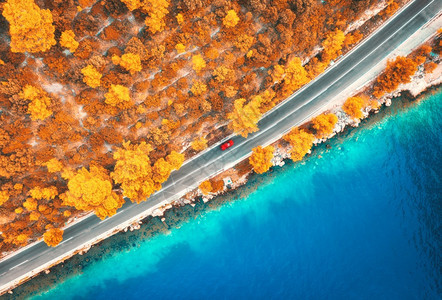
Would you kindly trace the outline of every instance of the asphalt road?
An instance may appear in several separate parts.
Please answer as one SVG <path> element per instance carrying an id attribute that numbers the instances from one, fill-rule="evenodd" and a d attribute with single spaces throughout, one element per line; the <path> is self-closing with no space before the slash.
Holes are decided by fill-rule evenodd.
<path id="1" fill-rule="evenodd" d="M 266 145 L 274 141 L 283 133 L 305 122 L 345 88 L 368 71 L 378 62 L 384 58 L 440 11 L 442 7 L 442 0 L 416 0 L 363 43 L 344 57 L 324 74 L 310 83 L 262 118 L 258 125 L 261 130 L 252 134 L 246 139 L 239 136 L 232 137 L 236 145 L 223 152 L 217 147 L 212 148 L 184 164 L 181 169 L 173 173 L 167 182 L 163 185 L 163 189 L 144 202 L 138 205 L 128 202 L 120 209 L 116 215 L 103 221 L 93 215 L 73 225 L 65 230 L 64 239 L 61 244 L 54 248 L 47 247 L 42 241 L 34 244 L 21 252 L 0 262 L 0 293 L 4 292 L 9 284 L 30 275 L 31 272 L 50 262 L 54 262 L 63 257 L 68 253 L 90 243 L 97 237 L 112 231 L 122 223 L 143 214 L 143 212 L 165 201 L 176 199 L 195 187 L 202 181 L 232 166 L 250 154 L 251 149 L 259 145 Z"/>

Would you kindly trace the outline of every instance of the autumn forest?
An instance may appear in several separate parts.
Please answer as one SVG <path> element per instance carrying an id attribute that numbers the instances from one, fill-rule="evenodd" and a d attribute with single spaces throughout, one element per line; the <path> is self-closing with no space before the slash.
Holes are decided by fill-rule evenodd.
<path id="1" fill-rule="evenodd" d="M 213 0 L 2 0 L 0 7 L 0 252 L 10 251 L 43 237 L 47 245 L 54 246 L 62 241 L 63 227 L 70 218 L 92 210 L 101 219 L 114 215 L 127 199 L 139 203 L 160 189 L 173 170 L 178 170 L 185 160 L 234 132 L 245 136 L 258 130 L 257 123 L 263 114 L 321 73 L 335 60 L 362 39 L 370 31 L 352 25 L 367 11 L 379 4 L 376 0 L 241 0 L 235 1 Z M 373 98 L 356 97 L 348 98 L 343 111 L 355 118 L 362 118 L 361 108 L 376 104 L 372 101 L 410 79 L 420 64 L 430 70 L 434 65 L 426 62 L 432 47 L 421 49 L 411 57 L 400 57 L 390 63 L 373 88 Z M 314 140 L 330 134 L 338 118 L 333 113 L 317 116 L 307 127 L 293 129 L 283 140 L 292 147 L 292 160 L 300 160 L 311 148 Z M 272 146 L 254 149 L 250 162 L 258 174 L 271 168 Z M 406 1 L 387 1 L 373 22 L 383 22 Z"/>

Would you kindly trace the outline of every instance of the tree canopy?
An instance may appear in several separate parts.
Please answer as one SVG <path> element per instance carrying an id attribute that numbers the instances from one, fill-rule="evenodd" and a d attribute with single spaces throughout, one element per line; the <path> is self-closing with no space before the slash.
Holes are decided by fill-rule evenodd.
<path id="1" fill-rule="evenodd" d="M 314 135 L 302 129 L 294 128 L 286 135 L 282 138 L 286 141 L 291 145 L 291 159 L 294 161 L 300 161 L 309 152 L 312 147 L 314 139 L 315 139 Z"/>
<path id="2" fill-rule="evenodd" d="M 260 146 L 259 146 L 252 149 L 252 154 L 249 159 L 249 163 L 253 166 L 254 171 L 259 174 L 260 174 L 264 173 L 268 171 L 272 165 L 271 160 L 273 157 L 273 153 L 275 150 L 273 146 L 268 146 L 264 148 Z"/>
<path id="3" fill-rule="evenodd" d="M 327 113 L 329 114 L 322 114 L 316 117 L 312 120 L 312 124 L 313 128 L 316 132 L 316 136 L 319 138 L 327 137 L 329 135 L 333 132 L 333 129 L 338 120 L 337 116 L 336 115 L 332 113 Z"/>
<path id="4" fill-rule="evenodd" d="M 11 43 L 10 44 L 12 52 L 44 52 L 50 49 L 56 42 L 54 36 L 55 27 L 53 25 L 53 18 L 50 9 L 40 9 L 33 0 L 9 0 L 4 4 L 3 15 L 10 24 Z"/>

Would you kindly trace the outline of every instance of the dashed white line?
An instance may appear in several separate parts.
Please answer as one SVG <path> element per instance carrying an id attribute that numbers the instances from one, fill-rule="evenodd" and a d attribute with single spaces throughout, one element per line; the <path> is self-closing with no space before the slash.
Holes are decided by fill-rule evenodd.
<path id="1" fill-rule="evenodd" d="M 110 217 L 109 217 L 105 219 L 100 221 L 99 224 L 100 224 L 110 219 Z M 118 215 L 118 212 L 117 213 Z"/>
<path id="2" fill-rule="evenodd" d="M 75 237 L 71 237 L 67 239 L 62 241 L 62 243 L 64 243 L 74 238 Z"/>
<path id="3" fill-rule="evenodd" d="M 14 269 L 27 262 L 29 260 L 26 260 L 22 262 L 23 263 L 18 264 L 13 267 L 8 270 L 10 270 Z"/>

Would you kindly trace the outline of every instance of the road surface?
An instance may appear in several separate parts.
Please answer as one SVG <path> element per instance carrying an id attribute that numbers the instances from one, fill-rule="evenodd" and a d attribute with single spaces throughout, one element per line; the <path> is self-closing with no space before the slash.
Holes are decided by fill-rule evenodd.
<path id="1" fill-rule="evenodd" d="M 416 0 L 394 17 L 386 24 L 348 54 L 326 72 L 293 95 L 286 101 L 264 116 L 258 124 L 260 130 L 252 134 L 246 139 L 239 136 L 232 137 L 236 145 L 222 152 L 219 147 L 215 147 L 192 159 L 185 163 L 180 170 L 172 173 L 168 181 L 163 185 L 163 189 L 155 194 L 145 202 L 137 205 L 128 202 L 120 209 L 116 215 L 103 221 L 92 215 L 66 229 L 64 233 L 64 239 L 61 244 L 54 248 L 47 247 L 44 242 L 38 242 L 18 253 L 1 261 L 0 266 L 0 294 L 6 291 L 11 284 L 29 276 L 33 272 L 41 271 L 42 267 L 50 263 L 54 263 L 68 254 L 90 243 L 99 236 L 105 236 L 129 220 L 134 219 L 161 203 L 176 199 L 197 186 L 199 182 L 209 178 L 245 158 L 251 153 L 251 149 L 259 145 L 268 145 L 293 127 L 301 124 L 314 115 L 345 88 L 368 71 L 432 18 L 442 9 L 442 0 Z"/>

